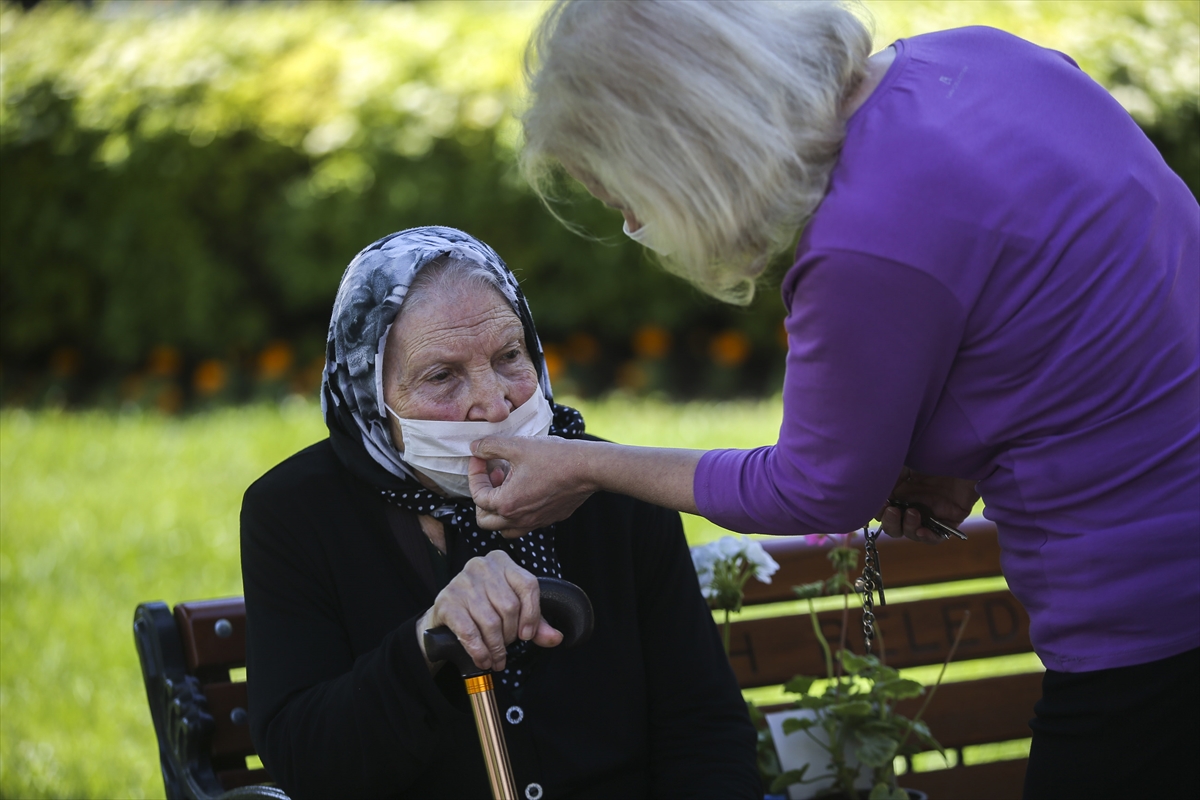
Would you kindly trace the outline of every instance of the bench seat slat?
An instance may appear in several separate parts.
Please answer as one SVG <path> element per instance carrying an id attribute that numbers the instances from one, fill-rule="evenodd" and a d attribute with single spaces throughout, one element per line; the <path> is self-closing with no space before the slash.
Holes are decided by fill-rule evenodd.
<path id="1" fill-rule="evenodd" d="M 1029 652 L 1032 648 L 1029 636 L 1029 620 L 1025 611 L 1008 590 L 920 601 L 875 608 L 879 638 L 886 646 L 886 663 L 901 668 L 943 663 L 965 611 L 970 609 L 971 617 L 956 655 L 956 661 Z M 796 674 L 825 675 L 824 656 L 806 615 L 734 622 L 732 627 L 730 660 L 742 689 L 784 683 Z M 835 649 L 840 637 L 842 611 L 834 610 L 816 615 L 826 637 Z M 861 611 L 852 605 L 849 617 L 849 640 L 856 651 L 862 648 Z"/>
<path id="2" fill-rule="evenodd" d="M 882 573 L 887 587 L 895 588 L 1001 575 L 999 548 L 995 524 L 981 518 L 970 518 L 959 527 L 968 537 L 968 541 L 950 540 L 933 545 L 881 536 L 878 544 Z M 811 547 L 802 537 L 782 537 L 761 542 L 764 547 L 781 566 L 768 585 L 751 579 L 745 587 L 745 604 L 750 605 L 796 599 L 791 586 L 826 579 L 832 572 L 826 553 L 833 546 Z"/>

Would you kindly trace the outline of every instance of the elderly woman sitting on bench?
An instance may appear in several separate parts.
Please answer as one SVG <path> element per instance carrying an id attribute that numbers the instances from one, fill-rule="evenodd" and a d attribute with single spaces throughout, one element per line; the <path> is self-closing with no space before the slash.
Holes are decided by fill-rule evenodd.
<path id="1" fill-rule="evenodd" d="M 292 796 L 487 797 L 486 769 L 462 681 L 455 670 L 427 660 L 420 635 L 426 628 L 449 625 L 480 668 L 492 668 L 517 790 L 526 798 L 762 797 L 755 765 L 755 734 L 699 589 L 677 514 L 627 497 L 598 492 L 568 519 L 540 530 L 492 532 L 478 528 L 466 478 L 469 442 L 486 435 L 586 436 L 582 416 L 555 403 L 531 316 L 515 279 L 493 249 L 458 230 L 432 226 L 395 233 L 365 248 L 350 264 L 340 284 L 330 328 L 321 401 L 330 437 L 290 457 L 249 487 L 242 510 L 242 562 L 247 615 L 247 652 L 251 733 L 266 768 Z M 588 593 L 596 615 L 590 641 L 573 650 L 549 649 L 561 638 L 538 611 L 537 576 L 562 577 Z"/>

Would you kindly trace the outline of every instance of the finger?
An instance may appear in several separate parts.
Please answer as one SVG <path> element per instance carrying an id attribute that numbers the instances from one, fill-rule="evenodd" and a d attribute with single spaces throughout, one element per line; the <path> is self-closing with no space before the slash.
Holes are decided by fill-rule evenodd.
<path id="1" fill-rule="evenodd" d="M 509 528 L 500 530 L 501 535 L 505 538 L 511 540 L 520 538 L 530 532 L 531 529 L 525 528 Z"/>
<path id="2" fill-rule="evenodd" d="M 550 648 L 558 646 L 562 642 L 564 635 L 553 627 L 543 618 L 538 624 L 535 635 L 531 637 L 534 644 L 540 647 Z"/>
<path id="3" fill-rule="evenodd" d="M 898 538 L 904 536 L 903 525 L 899 509 L 893 506 L 887 506 L 882 513 L 880 517 L 881 527 L 886 534 L 894 538 Z"/>
<path id="4" fill-rule="evenodd" d="M 501 459 L 494 459 L 486 462 L 487 466 L 487 472 L 490 482 L 493 487 L 499 487 L 511 472 L 512 466 L 507 460 Z"/>
<path id="5" fill-rule="evenodd" d="M 465 607 L 455 603 L 439 611 L 434 617 L 440 617 L 440 624 L 446 625 L 455 635 L 464 649 L 478 668 L 484 670 L 492 669 L 492 661 L 491 652 L 484 641 L 476 622 Z"/>
<path id="6" fill-rule="evenodd" d="M 495 492 L 495 487 L 489 475 L 488 462 L 483 459 L 472 457 L 468 465 L 468 486 L 474 500 L 478 505 L 482 501 L 490 506 L 494 502 Z"/>
<path id="7" fill-rule="evenodd" d="M 512 455 L 519 450 L 513 439 L 502 437 L 488 437 L 472 442 L 471 451 L 475 457 L 486 460 L 501 459 L 512 461 Z"/>
<path id="8" fill-rule="evenodd" d="M 504 669 L 506 657 L 506 646 L 503 628 L 503 619 L 492 606 L 490 602 L 484 602 L 472 606 L 468 609 L 488 657 L 491 670 L 499 671 Z M 485 668 L 476 657 L 475 662 L 481 669 Z"/>
<path id="9" fill-rule="evenodd" d="M 531 590 L 534 594 L 534 607 L 539 608 L 537 595 L 538 589 L 537 578 L 513 562 L 508 554 L 501 550 L 494 550 L 483 558 L 468 563 L 480 573 L 479 582 L 486 592 L 486 604 L 497 617 L 500 636 L 498 644 L 488 635 L 491 631 L 484 629 L 485 639 L 493 650 L 494 661 L 497 645 L 502 653 L 507 645 L 517 639 L 521 629 L 520 625 L 528 603 L 525 597 Z"/>
<path id="10" fill-rule="evenodd" d="M 904 535 L 913 540 L 928 543 L 939 541 L 940 537 L 930 529 L 923 526 L 921 514 L 914 509 L 907 509 L 904 514 Z"/>
<path id="11" fill-rule="evenodd" d="M 509 560 L 509 565 L 504 572 L 507 584 L 519 604 L 514 615 L 518 623 L 518 635 L 523 640 L 527 641 L 534 638 L 541 620 L 540 605 L 540 588 L 537 578 L 527 571 Z"/>
<path id="12" fill-rule="evenodd" d="M 514 521 L 494 512 L 477 505 L 476 508 L 476 517 L 478 525 L 485 530 L 498 530 L 513 529 L 517 527 Z"/>

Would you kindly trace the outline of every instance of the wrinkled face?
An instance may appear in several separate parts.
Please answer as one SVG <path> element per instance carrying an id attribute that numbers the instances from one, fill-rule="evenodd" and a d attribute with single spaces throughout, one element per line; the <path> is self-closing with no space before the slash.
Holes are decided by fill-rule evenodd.
<path id="1" fill-rule="evenodd" d="M 384 401 L 402 418 L 427 420 L 500 422 L 532 396 L 537 386 L 537 375 L 526 348 L 520 319 L 496 289 L 467 282 L 452 282 L 431 285 L 411 308 L 403 307 L 385 345 L 383 372 Z M 389 415 L 389 428 L 398 451 L 404 451 L 399 424 Z"/>

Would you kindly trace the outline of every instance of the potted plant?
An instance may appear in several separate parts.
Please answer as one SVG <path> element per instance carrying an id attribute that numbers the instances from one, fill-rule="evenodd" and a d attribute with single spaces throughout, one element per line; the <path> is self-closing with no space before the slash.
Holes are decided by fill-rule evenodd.
<path id="1" fill-rule="evenodd" d="M 872 654 L 857 655 L 845 647 L 850 594 L 856 587 L 849 577 L 857 562 L 857 551 L 843 543 L 827 554 L 835 570 L 831 578 L 793 588 L 799 597 L 808 601 L 813 631 L 823 651 L 826 669 L 824 680 L 814 676 L 797 676 L 784 685 L 787 692 L 800 696 L 791 706 L 799 712 L 782 719 L 781 732 L 784 736 L 806 736 L 825 763 L 811 762 L 775 776 L 769 789 L 775 793 L 797 784 L 824 784 L 817 797 L 877 800 L 907 800 L 924 794 L 898 788 L 893 764 L 896 756 L 909 755 L 930 748 L 943 751 L 920 718 L 936 690 L 936 684 L 913 720 L 894 711 L 896 702 L 924 694 L 924 689 L 918 682 L 905 678 Z M 843 621 L 840 647 L 835 656 L 817 621 L 811 598 L 839 594 L 843 594 Z M 867 776 L 871 787 L 865 791 L 857 786 Z"/>

